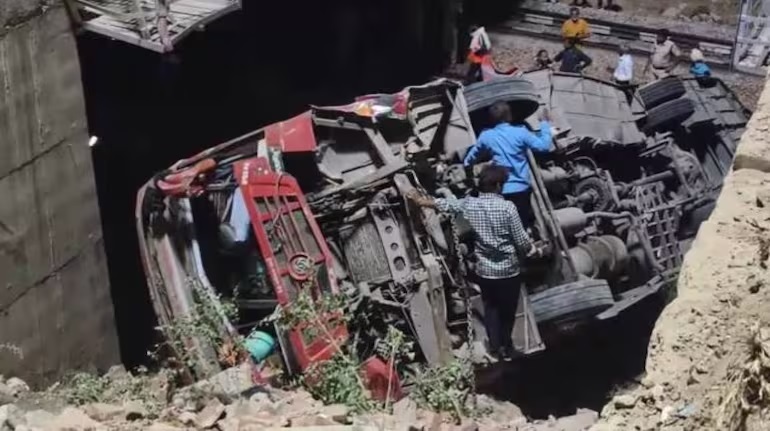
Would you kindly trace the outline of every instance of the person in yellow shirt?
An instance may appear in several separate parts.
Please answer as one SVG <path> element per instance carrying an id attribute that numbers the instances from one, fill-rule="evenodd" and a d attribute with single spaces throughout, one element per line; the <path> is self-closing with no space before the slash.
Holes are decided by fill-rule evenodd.
<path id="1" fill-rule="evenodd" d="M 564 39 L 567 40 L 575 40 L 582 41 L 590 36 L 590 30 L 588 22 L 584 19 L 580 17 L 580 10 L 576 7 L 570 8 L 570 18 L 563 23 L 561 32 Z"/>

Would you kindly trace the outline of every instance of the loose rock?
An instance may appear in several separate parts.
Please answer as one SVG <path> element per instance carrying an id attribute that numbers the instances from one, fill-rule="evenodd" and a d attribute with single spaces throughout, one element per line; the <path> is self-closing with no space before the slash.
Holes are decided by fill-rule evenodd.
<path id="1" fill-rule="evenodd" d="M 89 431 L 106 429 L 81 410 L 73 407 L 67 407 L 57 416 L 48 422 L 47 430 L 56 431 Z"/>
<path id="2" fill-rule="evenodd" d="M 7 380 L 4 384 L 10 389 L 13 395 L 17 397 L 30 391 L 30 387 L 21 379 L 14 377 Z"/>
<path id="3" fill-rule="evenodd" d="M 0 429 L 3 429 L 3 427 L 7 427 L 13 429 L 16 427 L 25 423 L 23 412 L 14 404 L 7 404 L 0 407 Z"/>
<path id="4" fill-rule="evenodd" d="M 617 409 L 628 409 L 634 407 L 638 401 L 638 396 L 633 395 L 629 394 L 619 395 L 613 398 L 613 403 Z"/>
<path id="5" fill-rule="evenodd" d="M 412 399 L 408 397 L 404 397 L 393 405 L 393 415 L 401 422 L 407 424 L 412 424 L 416 422 L 417 418 L 417 407 L 416 403 Z"/>
<path id="6" fill-rule="evenodd" d="M 92 403 L 83 407 L 83 411 L 91 418 L 97 421 L 104 422 L 125 418 L 125 410 L 122 406 L 103 403 Z"/>
<path id="7" fill-rule="evenodd" d="M 177 418 L 178 421 L 185 425 L 191 425 L 195 424 L 195 422 L 197 415 L 194 413 L 185 411 L 185 412 L 180 413 Z"/>
<path id="8" fill-rule="evenodd" d="M 675 408 L 671 406 L 664 406 L 661 412 L 660 419 L 660 423 L 665 424 L 672 420 L 671 419 L 675 411 Z"/>
<path id="9" fill-rule="evenodd" d="M 214 426 L 218 420 L 222 417 L 225 412 L 225 407 L 218 399 L 213 398 L 196 417 L 195 423 L 198 428 L 204 429 L 209 428 Z"/>
<path id="10" fill-rule="evenodd" d="M 349 422 L 350 408 L 344 405 L 340 404 L 336 404 L 323 407 L 321 411 L 321 415 L 331 418 L 334 421 L 341 424 L 345 424 Z"/>
<path id="11" fill-rule="evenodd" d="M 338 425 L 338 423 L 332 419 L 332 418 L 320 415 L 313 415 L 311 416 L 300 416 L 289 419 L 291 427 L 304 427 L 327 426 Z"/>
<path id="12" fill-rule="evenodd" d="M 126 402 L 123 406 L 126 420 L 132 421 L 144 418 L 148 416 L 148 412 L 144 404 L 139 401 L 132 400 Z"/>
<path id="13" fill-rule="evenodd" d="M 16 397 L 14 396 L 13 391 L 6 385 L 0 382 L 0 406 L 13 403 L 16 401 Z"/>
<path id="14" fill-rule="evenodd" d="M 53 414 L 43 410 L 33 410 L 25 413 L 24 418 L 27 425 L 28 426 L 33 429 L 39 429 L 44 428 L 52 421 L 57 417 Z"/>
<path id="15" fill-rule="evenodd" d="M 169 424 L 163 423 L 155 423 L 153 424 L 147 428 L 147 431 L 185 431 L 184 428 L 177 427 Z"/>

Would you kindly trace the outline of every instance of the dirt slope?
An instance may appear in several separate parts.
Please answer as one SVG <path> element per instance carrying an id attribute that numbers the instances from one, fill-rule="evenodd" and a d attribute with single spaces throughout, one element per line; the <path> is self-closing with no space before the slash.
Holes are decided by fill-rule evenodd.
<path id="1" fill-rule="evenodd" d="M 770 150 L 768 132 L 770 128 L 770 87 L 766 87 L 740 146 L 733 170 L 728 177 L 716 208 L 709 220 L 702 225 L 692 249 L 686 257 L 678 285 L 678 297 L 665 309 L 654 330 L 647 359 L 647 375 L 638 387 L 625 394 L 618 395 L 604 409 L 600 422 L 591 429 L 596 431 L 669 429 L 674 430 L 770 430 L 765 401 L 754 399 L 759 391 L 770 392 L 756 384 L 763 382 L 762 373 L 768 376 L 770 361 L 749 363 L 749 356 L 766 356 L 769 334 L 762 330 L 766 350 L 756 349 L 750 353 L 749 342 L 759 326 L 770 323 L 770 279 L 768 271 L 768 248 L 770 244 Z M 750 397 L 742 409 L 735 396 L 746 394 Z M 753 375 L 757 380 L 743 379 Z M 723 404 L 727 411 L 719 411 Z"/>

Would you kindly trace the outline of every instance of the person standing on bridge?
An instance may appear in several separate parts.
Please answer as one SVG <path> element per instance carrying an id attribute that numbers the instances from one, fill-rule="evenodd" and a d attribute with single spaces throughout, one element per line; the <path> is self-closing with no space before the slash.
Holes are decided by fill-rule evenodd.
<path id="1" fill-rule="evenodd" d="M 550 57 L 548 51 L 544 49 L 540 49 L 537 54 L 535 61 L 535 70 L 553 69 L 554 65 L 554 61 Z"/>
<path id="2" fill-rule="evenodd" d="M 670 76 L 676 67 L 679 59 L 682 54 L 678 46 L 671 40 L 669 30 L 663 29 L 658 33 L 652 54 L 645 67 L 645 75 L 651 66 L 653 75 L 657 79 L 661 79 Z"/>
<path id="3" fill-rule="evenodd" d="M 469 167 L 485 159 L 491 158 L 493 164 L 504 167 L 507 171 L 507 178 L 502 188 L 502 193 L 506 199 L 514 203 L 525 226 L 530 226 L 535 221 L 530 199 L 531 192 L 529 164 L 527 158 L 527 150 L 541 153 L 550 151 L 552 140 L 551 127 L 548 121 L 548 115 L 545 111 L 541 117 L 540 130 L 537 134 L 529 130 L 524 122 L 525 118 L 514 118 L 508 103 L 500 101 L 493 104 L 489 110 L 493 128 L 485 130 L 479 135 L 477 143 L 469 150 L 464 159 L 464 164 Z"/>
<path id="4" fill-rule="evenodd" d="M 695 78 L 699 79 L 708 78 L 711 76 L 711 72 L 710 67 L 706 64 L 705 59 L 703 52 L 696 48 L 692 48 L 690 56 L 691 62 L 690 72 Z"/>
<path id="5" fill-rule="evenodd" d="M 481 68 L 485 57 L 490 55 L 491 47 L 491 41 L 484 28 L 475 25 L 471 27 L 471 41 L 469 46 L 468 57 L 469 67 L 467 77 L 468 82 L 476 82 L 481 80 Z"/>
<path id="6" fill-rule="evenodd" d="M 619 48 L 619 55 L 617 64 L 614 70 L 610 67 L 607 68 L 613 73 L 613 80 L 621 89 L 625 93 L 628 103 L 630 104 L 633 98 L 633 90 L 631 86 L 633 78 L 634 68 L 634 63 L 633 58 L 630 53 L 630 47 L 624 43 Z"/>
<path id="7" fill-rule="evenodd" d="M 561 72 L 574 73 L 581 73 L 587 67 L 591 65 L 593 60 L 578 47 L 576 39 L 569 39 L 565 41 L 565 49 L 559 53 L 554 58 L 553 60 L 561 62 L 560 69 Z"/>
<path id="8" fill-rule="evenodd" d="M 520 258 L 538 256 L 543 253 L 533 243 L 523 227 L 516 205 L 503 199 L 501 195 L 508 180 L 508 169 L 495 165 L 487 165 L 480 174 L 478 186 L 479 196 L 459 199 L 452 197 L 435 199 L 421 195 L 417 190 L 410 191 L 406 196 L 418 206 L 434 208 L 440 211 L 461 215 L 468 221 L 475 234 L 474 253 L 476 260 L 475 270 L 476 280 L 481 290 L 481 295 L 484 308 L 484 322 L 488 338 L 490 353 L 495 357 L 507 359 L 514 353 L 512 335 L 522 284 L 520 273 Z"/>
<path id="9" fill-rule="evenodd" d="M 615 0 L 606 0 L 606 5 L 604 4 L 604 0 L 598 0 L 597 7 L 599 9 L 613 10 L 617 11 L 618 7 L 612 2 Z"/>
<path id="10" fill-rule="evenodd" d="M 613 71 L 613 78 L 616 84 L 622 87 L 626 87 L 630 85 L 633 79 L 634 65 L 633 58 L 630 53 L 630 49 L 629 45 L 624 43 L 619 46 L 619 55 L 617 64 Z"/>
<path id="11" fill-rule="evenodd" d="M 561 34 L 565 41 L 572 40 L 582 41 L 590 36 L 590 28 L 588 22 L 584 19 L 580 17 L 580 9 L 576 7 L 572 7 L 570 10 L 570 18 L 563 23 L 561 30 Z"/>

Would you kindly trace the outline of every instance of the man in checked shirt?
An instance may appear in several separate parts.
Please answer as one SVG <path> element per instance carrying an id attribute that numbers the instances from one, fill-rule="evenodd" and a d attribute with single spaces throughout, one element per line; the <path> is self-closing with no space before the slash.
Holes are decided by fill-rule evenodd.
<path id="1" fill-rule="evenodd" d="M 479 177 L 479 197 L 451 198 L 435 199 L 421 195 L 415 191 L 406 196 L 420 206 L 435 208 L 441 211 L 461 215 L 468 221 L 475 233 L 475 245 L 474 250 L 476 261 L 475 271 L 481 291 L 485 314 L 485 325 L 489 341 L 490 353 L 503 358 L 510 358 L 513 353 L 512 332 L 522 283 L 520 277 L 520 257 L 530 257 L 541 253 L 528 236 L 522 225 L 516 206 L 502 197 L 503 184 L 508 180 L 509 170 L 502 166 L 490 165 L 484 168 Z"/>

